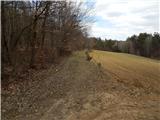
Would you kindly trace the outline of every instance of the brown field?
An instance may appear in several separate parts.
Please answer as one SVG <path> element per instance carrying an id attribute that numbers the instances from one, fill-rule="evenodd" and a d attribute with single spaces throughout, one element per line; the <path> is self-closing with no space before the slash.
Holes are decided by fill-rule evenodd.
<path id="1" fill-rule="evenodd" d="M 131 85 L 134 85 L 138 87 L 142 87 L 147 89 L 151 89 L 156 92 L 160 93 L 160 89 L 159 91 L 160 85 L 160 61 L 147 58 L 129 54 L 119 53 L 109 52 L 94 50 L 91 54 L 96 61 L 102 64 L 103 68 L 104 68 L 104 72 L 108 74 L 113 79 L 115 79 L 121 82 L 127 83 Z"/>
<path id="2" fill-rule="evenodd" d="M 13 91 L 2 90 L 2 119 L 5 120 L 160 120 L 160 92 L 159 87 L 160 83 L 159 76 L 159 61 L 137 56 L 119 53 L 107 52 L 99 51 L 95 50 L 89 54 L 93 56 L 92 62 L 86 61 L 86 57 L 84 51 L 80 52 L 75 52 L 71 57 L 64 59 L 58 67 L 51 66 L 51 68 L 35 74 L 32 81 L 28 82 L 27 81 L 23 84 L 15 86 Z M 97 63 L 101 63 L 101 65 Z"/>

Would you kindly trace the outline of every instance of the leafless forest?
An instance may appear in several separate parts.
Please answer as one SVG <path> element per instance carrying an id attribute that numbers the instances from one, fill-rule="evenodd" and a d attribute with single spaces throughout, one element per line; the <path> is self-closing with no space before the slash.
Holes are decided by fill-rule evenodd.
<path id="1" fill-rule="evenodd" d="M 68 55 L 72 53 L 72 51 L 83 49 L 85 46 L 85 39 L 87 39 L 87 23 L 91 21 L 88 14 L 91 14 L 91 9 L 88 8 L 84 8 L 83 3 L 70 2 L 64 1 L 31 1 L 33 2 L 27 1 L 1 1 L 2 19 L 2 82 L 4 77 L 10 76 L 6 74 L 11 74 L 11 72 L 13 76 L 18 76 L 19 72 L 24 72 L 31 68 L 45 68 L 46 63 L 56 62 L 60 56 Z"/>

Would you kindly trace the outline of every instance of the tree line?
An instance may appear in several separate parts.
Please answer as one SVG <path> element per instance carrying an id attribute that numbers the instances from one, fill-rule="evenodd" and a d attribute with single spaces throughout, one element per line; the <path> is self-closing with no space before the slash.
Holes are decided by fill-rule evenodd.
<path id="1" fill-rule="evenodd" d="M 102 40 L 101 38 L 89 38 L 93 41 L 94 41 L 92 45 L 95 49 L 110 51 L 117 52 L 121 52 L 133 54 L 147 57 L 156 58 L 160 58 L 160 34 L 156 32 L 154 34 L 142 33 L 141 33 L 138 35 L 132 35 L 132 36 L 127 38 L 126 41 L 120 41 L 109 39 Z"/>
<path id="2" fill-rule="evenodd" d="M 90 8 L 83 7 L 83 3 L 79 3 L 68 1 L 62 0 L 64 1 L 1 1 L 1 22 L 2 38 L 1 42 L 2 48 L 2 77 L 8 65 L 12 68 L 12 72 L 21 71 L 30 68 L 35 68 L 38 64 L 43 68 L 45 63 L 53 62 L 60 56 L 68 55 L 72 53 L 72 51 L 83 49 L 85 45 L 87 37 L 87 23 L 89 20 Z"/>

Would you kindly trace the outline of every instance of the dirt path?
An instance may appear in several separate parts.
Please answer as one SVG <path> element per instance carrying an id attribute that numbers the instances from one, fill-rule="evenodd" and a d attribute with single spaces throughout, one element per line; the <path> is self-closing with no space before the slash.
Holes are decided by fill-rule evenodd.
<path id="1" fill-rule="evenodd" d="M 40 73 L 33 78 L 34 79 L 31 83 L 24 86 L 18 86 L 14 92 L 2 91 L 2 120 L 107 120 L 137 120 L 135 119 L 143 120 L 156 120 L 160 119 L 159 110 L 159 106 L 158 95 L 147 94 L 143 94 L 143 99 L 141 99 L 141 95 L 144 91 L 140 89 L 136 88 L 132 86 L 128 86 L 120 82 L 115 81 L 111 78 L 109 74 L 100 73 L 100 69 L 103 71 L 103 68 L 98 67 L 95 63 L 86 61 L 85 57 L 83 52 L 78 52 L 69 58 L 64 60 L 57 68 L 51 68 L 47 70 Z M 144 101 L 144 96 L 146 98 Z"/>

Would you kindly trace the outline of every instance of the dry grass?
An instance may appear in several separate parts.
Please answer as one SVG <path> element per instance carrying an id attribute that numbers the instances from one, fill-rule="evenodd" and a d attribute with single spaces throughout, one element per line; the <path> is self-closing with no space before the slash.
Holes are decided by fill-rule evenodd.
<path id="1" fill-rule="evenodd" d="M 91 62 L 87 61 L 84 51 L 77 51 L 72 54 L 69 58 L 65 58 L 58 66 L 53 66 L 49 69 L 42 71 L 29 78 L 34 79 L 28 83 L 23 84 L 15 87 L 17 89 L 13 92 L 5 90 L 2 91 L 2 119 L 5 120 L 71 120 L 160 120 L 159 110 L 160 100 L 159 92 L 155 92 L 154 90 L 158 90 L 159 81 L 158 80 L 158 61 L 136 56 L 125 54 L 121 54 L 109 52 L 94 51 L 90 54 L 94 57 Z M 92 63 L 93 60 L 97 60 L 97 64 Z M 147 85 L 153 88 L 148 90 Z M 145 92 L 146 90 L 151 91 L 150 93 Z"/>
<path id="2" fill-rule="evenodd" d="M 101 63 L 103 68 L 104 68 L 106 73 L 109 73 L 112 79 L 116 80 L 120 82 L 126 83 L 140 88 L 141 87 L 148 88 L 146 89 L 151 89 L 159 93 L 160 92 L 159 87 L 160 89 L 160 61 L 147 58 L 133 55 L 121 53 L 117 53 L 111 52 L 102 51 L 94 50 L 91 54 L 96 61 Z"/>

